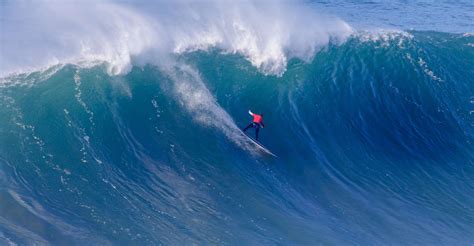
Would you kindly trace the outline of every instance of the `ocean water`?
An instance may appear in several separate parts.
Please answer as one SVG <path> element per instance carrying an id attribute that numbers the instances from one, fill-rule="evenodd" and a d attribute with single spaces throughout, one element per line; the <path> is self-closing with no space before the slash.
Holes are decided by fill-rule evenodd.
<path id="1" fill-rule="evenodd" d="M 222 2 L 118 1 L 18 2 L 0 2 L 0 106 L 0 245 L 7 245 L 307 245 L 472 245 L 474 241 L 474 66 L 473 4 L 469 1 L 398 1 Z M 238 132 L 250 122 L 249 110 L 264 113 L 265 128 L 260 131 L 260 141 L 279 157 L 275 158 L 263 153 Z"/>

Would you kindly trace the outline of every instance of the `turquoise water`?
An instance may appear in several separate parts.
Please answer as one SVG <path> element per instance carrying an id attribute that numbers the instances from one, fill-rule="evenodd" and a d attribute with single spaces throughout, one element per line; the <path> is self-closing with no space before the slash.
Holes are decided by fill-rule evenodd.
<path id="1" fill-rule="evenodd" d="M 256 64 L 248 52 L 226 52 L 226 46 L 172 54 L 172 62 L 139 62 L 135 56 L 128 72 L 111 75 L 110 62 L 83 63 L 61 63 L 36 71 L 11 74 L 2 78 L 0 92 L 0 244 L 92 244 L 96 245 L 215 244 L 378 245 L 382 244 L 437 245 L 471 245 L 474 241 L 474 151 L 473 147 L 474 55 L 472 34 L 429 31 L 366 32 L 360 29 L 341 41 L 328 41 L 307 60 L 300 56 L 289 57 L 281 75 Z M 261 130 L 260 141 L 279 157 L 275 158 L 263 154 L 237 132 L 249 122 L 248 109 L 264 113 L 265 128 Z"/>

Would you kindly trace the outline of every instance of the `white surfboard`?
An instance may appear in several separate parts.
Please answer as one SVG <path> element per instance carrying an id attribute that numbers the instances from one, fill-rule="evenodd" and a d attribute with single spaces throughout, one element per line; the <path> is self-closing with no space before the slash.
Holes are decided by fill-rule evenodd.
<path id="1" fill-rule="evenodd" d="M 273 153 L 260 143 L 258 142 L 254 139 L 246 134 L 242 131 L 240 132 L 244 135 L 253 143 L 261 150 L 266 153 L 274 157 L 279 157 Z"/>

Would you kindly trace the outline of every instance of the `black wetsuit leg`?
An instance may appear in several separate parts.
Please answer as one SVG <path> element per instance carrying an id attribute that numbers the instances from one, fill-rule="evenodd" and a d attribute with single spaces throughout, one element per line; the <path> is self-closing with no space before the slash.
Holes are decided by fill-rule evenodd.
<path id="1" fill-rule="evenodd" d="M 254 123 L 250 123 L 248 126 L 243 129 L 243 133 L 244 132 L 248 129 L 252 127 L 253 127 Z"/>
<path id="2" fill-rule="evenodd" d="M 255 129 L 256 127 L 256 133 L 255 131 L 256 135 L 256 139 L 258 142 L 258 137 L 259 133 L 260 125 L 256 124 Z"/>

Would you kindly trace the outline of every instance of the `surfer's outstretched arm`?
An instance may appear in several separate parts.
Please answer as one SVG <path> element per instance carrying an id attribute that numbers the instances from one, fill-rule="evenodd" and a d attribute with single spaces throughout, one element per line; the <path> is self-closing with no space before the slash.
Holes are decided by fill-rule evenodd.
<path id="1" fill-rule="evenodd" d="M 250 109 L 248 112 L 252 117 L 253 115 L 253 114 Z"/>

